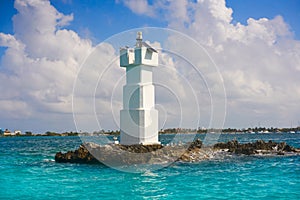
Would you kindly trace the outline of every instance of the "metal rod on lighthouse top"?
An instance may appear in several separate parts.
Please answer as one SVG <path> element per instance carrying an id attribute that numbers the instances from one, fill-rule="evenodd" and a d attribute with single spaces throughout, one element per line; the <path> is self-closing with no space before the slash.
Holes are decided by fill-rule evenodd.
<path id="1" fill-rule="evenodd" d="M 136 43 L 136 47 L 140 47 L 138 48 L 142 47 L 142 32 L 137 32 L 137 36 L 136 40 L 137 42 Z"/>

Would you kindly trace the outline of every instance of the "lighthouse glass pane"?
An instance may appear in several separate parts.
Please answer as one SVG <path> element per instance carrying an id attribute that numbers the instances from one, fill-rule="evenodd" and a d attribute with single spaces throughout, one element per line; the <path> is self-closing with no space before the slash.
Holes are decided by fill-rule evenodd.
<path id="1" fill-rule="evenodd" d="M 145 59 L 150 60 L 152 59 L 153 52 L 148 49 L 146 51 Z"/>

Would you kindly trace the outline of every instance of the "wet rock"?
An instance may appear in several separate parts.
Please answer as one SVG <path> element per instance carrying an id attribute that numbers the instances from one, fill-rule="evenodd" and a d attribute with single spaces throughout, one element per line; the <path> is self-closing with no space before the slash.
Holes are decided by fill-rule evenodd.
<path id="1" fill-rule="evenodd" d="M 146 145 L 142 145 L 138 144 L 136 145 L 119 145 L 120 149 L 131 152 L 138 153 L 146 153 L 158 150 L 159 149 L 163 148 L 164 147 L 160 144 Z"/>
<path id="2" fill-rule="evenodd" d="M 80 145 L 80 146 L 77 150 L 73 151 L 69 151 L 66 153 L 62 153 L 60 152 L 56 153 L 55 157 L 55 161 L 59 163 L 99 163 L 99 161 L 95 158 L 93 156 L 87 149 L 84 145 Z"/>
<path id="3" fill-rule="evenodd" d="M 216 149 L 228 149 L 229 152 L 234 152 L 235 150 L 236 149 L 237 149 L 239 144 L 237 140 L 234 140 L 230 141 L 226 143 L 218 143 L 213 146 Z"/>
<path id="4" fill-rule="evenodd" d="M 239 154 L 250 155 L 255 154 L 255 149 L 253 147 L 241 146 L 242 147 L 237 148 L 233 151 L 231 151 L 237 154 Z"/>
<path id="5" fill-rule="evenodd" d="M 283 149 L 283 151 L 288 152 L 295 152 L 295 148 L 292 147 L 288 145 L 285 145 Z"/>
<path id="6" fill-rule="evenodd" d="M 112 166 L 139 164 L 156 162 L 160 161 L 164 161 L 166 157 L 168 158 L 170 162 L 181 155 L 179 150 L 172 150 L 168 148 L 163 149 L 163 146 L 159 144 L 151 145 L 127 145 L 113 144 L 109 144 L 102 146 L 92 143 L 83 143 L 77 150 L 73 151 L 69 151 L 65 153 L 58 152 L 55 156 L 55 161 L 61 163 L 103 163 Z M 172 156 L 165 156 L 169 153 L 173 154 Z"/>
<path id="7" fill-rule="evenodd" d="M 191 160 L 190 154 L 187 152 L 185 153 L 181 156 L 179 160 L 181 161 L 190 162 Z"/>
<path id="8" fill-rule="evenodd" d="M 252 155 L 259 154 L 263 155 L 267 154 L 280 155 L 284 155 L 289 152 L 292 152 L 296 154 L 300 154 L 300 149 L 297 149 L 288 145 L 284 142 L 278 143 L 271 141 L 266 142 L 261 140 L 251 143 L 240 144 L 237 140 L 228 141 L 227 143 L 218 143 L 211 147 L 202 147 L 202 141 L 198 139 L 189 144 L 181 145 L 164 146 L 159 144 L 155 145 L 131 145 L 109 144 L 102 146 L 92 143 L 83 143 L 76 151 L 69 151 L 65 153 L 59 152 L 55 154 L 55 161 L 61 163 L 103 163 L 110 166 L 118 166 L 140 164 L 172 163 L 176 161 L 191 162 L 197 162 L 210 159 L 219 154 L 226 154 L 230 153 L 248 155 Z"/>
<path id="9" fill-rule="evenodd" d="M 203 143 L 202 142 L 200 139 L 197 139 L 193 141 L 190 145 L 188 149 L 188 151 L 190 151 L 196 148 L 200 148 L 199 149 L 201 148 Z"/>
<path id="10" fill-rule="evenodd" d="M 249 143 L 241 144 L 239 143 L 235 140 L 224 143 L 218 143 L 213 146 L 213 148 L 218 149 L 228 149 L 230 153 L 231 152 L 237 154 L 253 155 L 259 153 L 269 154 L 274 153 L 280 155 L 280 154 L 284 154 L 284 152 L 295 152 L 295 148 L 292 147 L 288 145 L 284 142 L 278 143 L 271 141 L 266 142 L 262 140 L 257 140 L 257 141 L 253 143 Z"/>
<path id="11" fill-rule="evenodd" d="M 276 154 L 278 155 L 286 155 L 281 151 Z"/>

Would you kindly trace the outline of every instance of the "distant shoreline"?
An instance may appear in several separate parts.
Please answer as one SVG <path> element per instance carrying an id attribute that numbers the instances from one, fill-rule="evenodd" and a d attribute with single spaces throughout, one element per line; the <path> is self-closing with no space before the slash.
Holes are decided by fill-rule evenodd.
<path id="1" fill-rule="evenodd" d="M 258 128 L 250 129 L 252 128 L 244 129 L 233 129 L 231 128 L 219 130 L 215 129 L 197 129 L 199 130 L 191 129 L 184 129 L 176 128 L 161 130 L 159 131 L 159 135 L 168 134 L 205 134 L 210 133 L 215 134 L 213 133 L 220 134 L 274 134 L 278 133 L 278 134 L 282 133 L 287 134 L 300 134 L 300 127 L 295 127 L 297 128 Z M 59 133 L 47 131 L 46 133 L 42 134 L 35 134 L 31 132 L 25 132 L 25 134 L 20 133 L 14 134 L 13 133 L 9 134 L 3 132 L 0 136 L 1 137 L 35 137 L 40 136 L 44 137 L 51 136 L 58 136 L 62 137 L 75 136 L 95 136 L 99 135 L 114 136 L 118 136 L 120 135 L 120 131 L 105 131 L 101 130 L 103 131 L 94 131 L 93 133 L 83 132 L 77 133 L 79 132 L 67 132 Z"/>

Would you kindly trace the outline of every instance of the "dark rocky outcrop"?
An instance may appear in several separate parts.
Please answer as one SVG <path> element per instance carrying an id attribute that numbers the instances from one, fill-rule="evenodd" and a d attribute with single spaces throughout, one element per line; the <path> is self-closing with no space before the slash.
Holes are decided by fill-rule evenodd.
<path id="1" fill-rule="evenodd" d="M 284 142 L 277 143 L 272 141 L 266 142 L 261 140 L 251 143 L 240 144 L 236 139 L 225 143 L 218 143 L 211 147 L 203 147 L 201 140 L 197 139 L 194 141 L 185 145 L 174 145 L 172 146 L 168 145 L 164 146 L 159 144 L 155 145 L 131 145 L 109 144 L 102 146 L 92 143 L 83 143 L 77 150 L 64 153 L 58 152 L 55 156 L 55 161 L 61 163 L 104 163 L 110 166 L 115 166 L 137 164 L 169 163 L 176 161 L 193 162 L 198 162 L 204 160 L 210 159 L 220 152 L 228 152 L 236 154 L 252 155 L 259 154 L 285 155 L 287 152 L 299 154 L 300 150 L 290 146 Z"/>
<path id="2" fill-rule="evenodd" d="M 197 139 L 193 141 L 190 145 L 188 149 L 188 151 L 192 151 L 193 149 L 198 148 L 200 149 L 202 147 L 203 143 L 200 139 Z"/>
<path id="3" fill-rule="evenodd" d="M 83 143 L 77 150 L 73 151 L 69 151 L 66 153 L 57 152 L 55 156 L 55 161 L 62 163 L 103 163 L 110 166 L 116 166 L 132 164 L 136 164 L 159 163 L 167 159 L 169 163 L 174 161 L 183 154 L 187 147 L 183 146 L 179 147 L 178 146 L 170 147 L 159 145 L 127 145 L 113 144 L 109 144 L 102 146 L 92 143 Z"/>
<path id="4" fill-rule="evenodd" d="M 55 161 L 59 163 L 99 163 L 99 162 L 88 150 L 83 143 L 77 150 L 73 151 L 69 151 L 66 153 L 62 153 L 60 152 L 56 153 L 55 157 Z"/>
<path id="5" fill-rule="evenodd" d="M 146 145 L 137 144 L 135 145 L 119 145 L 120 149 L 131 152 L 136 153 L 146 153 L 158 150 L 159 149 L 163 148 L 164 147 L 160 144 Z"/>
<path id="6" fill-rule="evenodd" d="M 293 147 L 290 146 L 284 142 L 277 143 L 272 141 L 266 142 L 262 140 L 258 140 L 254 143 L 250 143 L 240 144 L 237 140 L 233 140 L 226 143 L 218 143 L 214 145 L 214 149 L 228 149 L 228 151 L 233 153 L 238 154 L 252 155 L 260 153 L 267 154 L 272 153 L 276 153 L 279 155 L 284 155 L 284 152 L 296 152 L 297 150 Z"/>

